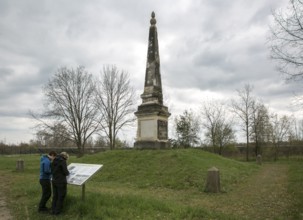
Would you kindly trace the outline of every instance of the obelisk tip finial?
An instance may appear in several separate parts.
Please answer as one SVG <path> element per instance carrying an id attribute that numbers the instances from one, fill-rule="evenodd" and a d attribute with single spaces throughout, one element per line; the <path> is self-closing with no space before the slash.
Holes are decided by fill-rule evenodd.
<path id="1" fill-rule="evenodd" d="M 153 18 L 155 18 L 155 13 L 156 12 L 152 11 L 151 16 Z"/>
<path id="2" fill-rule="evenodd" d="M 156 23 L 155 14 L 154 10 L 151 14 L 151 18 L 152 17 L 150 21 L 151 26 L 152 25 L 155 25 Z"/>

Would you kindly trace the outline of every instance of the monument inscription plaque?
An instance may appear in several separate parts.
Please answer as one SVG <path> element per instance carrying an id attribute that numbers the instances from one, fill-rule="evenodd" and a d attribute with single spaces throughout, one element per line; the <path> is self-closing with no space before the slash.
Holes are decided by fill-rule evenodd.
<path id="1" fill-rule="evenodd" d="M 168 136 L 167 132 L 168 130 L 167 121 L 162 120 L 158 120 L 158 139 L 161 140 L 167 140 Z"/>

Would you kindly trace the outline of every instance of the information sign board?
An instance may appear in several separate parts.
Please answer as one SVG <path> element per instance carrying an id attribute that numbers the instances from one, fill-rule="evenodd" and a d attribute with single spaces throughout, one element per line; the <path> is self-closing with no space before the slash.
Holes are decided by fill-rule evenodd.
<path id="1" fill-rule="evenodd" d="M 67 168 L 68 168 L 70 174 L 67 177 L 67 183 L 69 184 L 78 185 L 82 185 L 93 175 L 104 165 L 92 164 L 74 163 L 70 163 L 72 164 L 69 164 Z"/>

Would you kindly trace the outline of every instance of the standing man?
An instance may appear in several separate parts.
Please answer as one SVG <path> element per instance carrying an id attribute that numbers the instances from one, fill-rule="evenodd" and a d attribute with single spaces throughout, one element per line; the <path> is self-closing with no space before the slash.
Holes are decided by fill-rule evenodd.
<path id="1" fill-rule="evenodd" d="M 50 151 L 48 155 L 42 155 L 40 161 L 40 179 L 39 181 L 42 188 L 42 195 L 40 201 L 38 210 L 39 212 L 43 212 L 48 211 L 48 208 L 46 206 L 47 201 L 48 201 L 51 196 L 51 161 L 55 158 L 56 154 L 56 152 L 54 151 Z"/>
<path id="2" fill-rule="evenodd" d="M 61 213 L 63 207 L 63 203 L 66 196 L 67 190 L 67 180 L 66 178 L 69 174 L 66 161 L 69 157 L 69 155 L 65 152 L 63 152 L 58 155 L 55 158 L 52 164 L 52 173 L 53 177 L 52 182 L 53 189 L 52 208 L 52 213 L 53 215 L 57 215 Z"/>

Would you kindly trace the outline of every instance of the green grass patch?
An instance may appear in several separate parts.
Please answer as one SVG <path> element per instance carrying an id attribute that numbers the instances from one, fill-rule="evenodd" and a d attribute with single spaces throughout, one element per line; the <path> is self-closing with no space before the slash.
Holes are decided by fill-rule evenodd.
<path id="1" fill-rule="evenodd" d="M 289 190 L 292 195 L 294 199 L 294 213 L 293 219 L 303 219 L 303 189 L 302 191 L 303 183 L 303 158 L 294 158 L 290 164 L 289 162 Z"/>
<path id="2" fill-rule="evenodd" d="M 236 217 L 208 209 L 199 205 L 199 199 L 218 197 L 218 203 L 221 195 L 211 195 L 204 192 L 204 186 L 208 168 L 215 166 L 220 170 L 222 190 L 227 193 L 231 192 L 239 183 L 243 183 L 248 176 L 258 171 L 259 167 L 253 163 L 245 163 L 225 158 L 197 149 L 180 149 L 176 150 L 127 150 L 107 151 L 92 155 L 87 155 L 81 158 L 71 157 L 68 163 L 104 164 L 102 168 L 86 184 L 86 201 L 81 201 L 81 187 L 68 185 L 68 194 L 65 202 L 63 215 L 57 219 L 237 219 Z M 15 157 L 0 157 L 0 181 L 9 180 L 9 204 L 15 219 L 53 219 L 53 216 L 37 213 L 37 207 L 41 194 L 41 189 L 39 183 L 39 155 L 23 155 Z M 16 172 L 16 161 L 21 157 L 25 163 L 25 172 Z"/>

